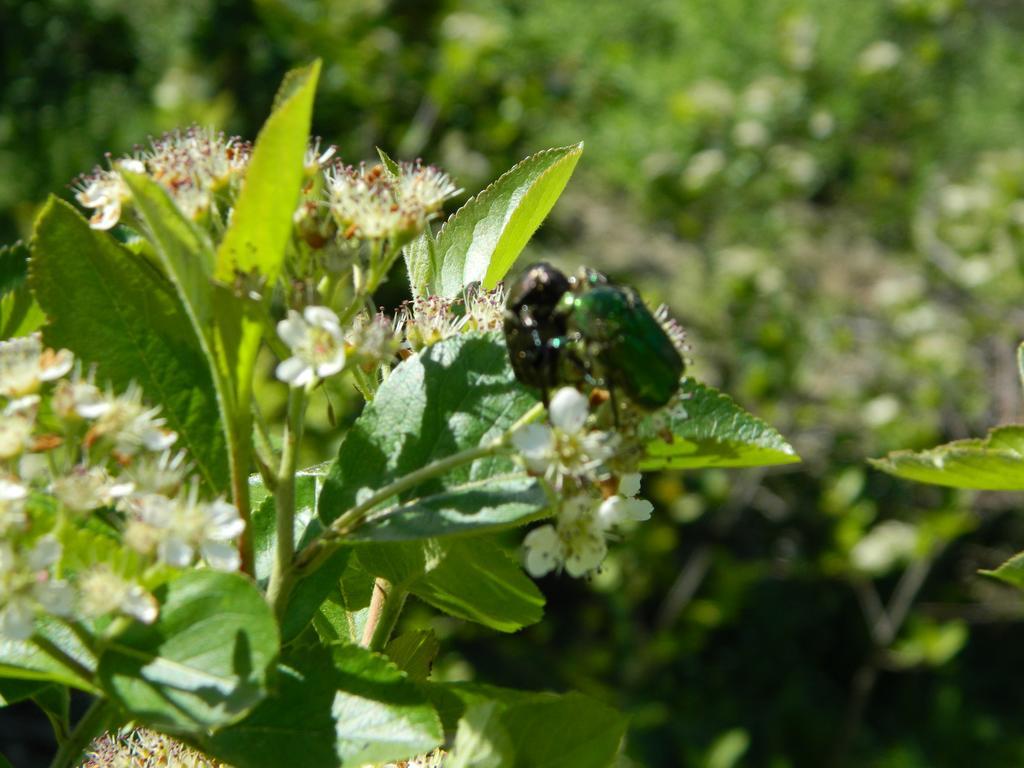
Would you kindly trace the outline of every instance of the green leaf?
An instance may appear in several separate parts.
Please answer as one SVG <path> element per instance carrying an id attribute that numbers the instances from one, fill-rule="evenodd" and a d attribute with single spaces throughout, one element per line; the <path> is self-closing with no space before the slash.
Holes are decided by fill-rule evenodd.
<path id="1" fill-rule="evenodd" d="M 7 339 L 30 334 L 42 326 L 46 319 L 44 314 L 35 299 L 27 283 L 29 248 L 24 242 L 19 241 L 11 245 L 0 247 L 0 339 Z"/>
<path id="2" fill-rule="evenodd" d="M 347 538 L 352 541 L 412 541 L 435 537 L 474 534 L 493 531 L 524 524 L 547 513 L 550 501 L 537 480 L 523 474 L 450 485 L 445 491 L 406 502 L 399 506 L 384 510 L 369 519 Z"/>
<path id="3" fill-rule="evenodd" d="M 410 631 L 392 639 L 385 648 L 385 654 L 404 672 L 413 680 L 423 681 L 428 678 L 435 659 L 440 649 L 440 644 L 434 631 L 428 629 Z"/>
<path id="4" fill-rule="evenodd" d="M 15 768 L 7 759 L 3 754 L 0 754 L 0 768 Z"/>
<path id="5" fill-rule="evenodd" d="M 403 253 L 410 285 L 410 290 L 413 296 L 425 296 L 431 293 L 440 270 L 437 259 L 437 242 L 428 228 L 424 233 L 403 248 Z"/>
<path id="6" fill-rule="evenodd" d="M 304 158 L 307 147 L 313 102 L 320 70 L 320 60 L 288 73 L 276 98 L 274 109 L 257 137 L 241 190 L 232 212 L 231 223 L 217 252 L 214 270 L 215 278 L 230 285 L 237 272 L 248 273 L 255 271 L 272 283 L 280 274 L 304 175 Z"/>
<path id="7" fill-rule="evenodd" d="M 480 280 L 484 288 L 491 289 L 504 277 L 536 230 L 547 216 L 564 189 L 583 150 L 583 143 L 545 150 L 526 158 L 469 201 L 446 221 L 436 237 L 435 270 L 422 265 L 423 258 L 430 255 L 429 245 L 421 243 L 409 249 L 407 260 L 414 295 L 427 293 L 451 297 L 458 296 L 468 284 Z M 419 283 L 427 273 L 431 276 L 427 284 Z M 428 242 L 431 235 L 425 234 L 423 239 Z"/>
<path id="8" fill-rule="evenodd" d="M 377 489 L 434 461 L 489 443 L 501 435 L 535 403 L 535 398 L 515 381 L 500 334 L 464 334 L 434 345 L 402 362 L 389 376 L 347 434 L 337 458 L 327 474 L 317 510 L 324 523 L 329 523 L 355 504 L 357 495 L 364 488 Z M 516 468 L 507 457 L 493 456 L 479 459 L 414 489 L 402 497 L 381 504 L 385 508 L 401 501 L 442 493 L 455 485 L 507 474 Z"/>
<path id="9" fill-rule="evenodd" d="M 919 482 L 959 488 L 982 490 L 1024 490 L 1024 426 L 1003 426 L 991 430 L 985 440 L 973 439 L 956 441 L 925 451 L 899 451 L 891 453 L 883 459 L 871 460 L 872 465 L 881 470 L 894 475 Z"/>
<path id="10" fill-rule="evenodd" d="M 478 623 L 501 632 L 512 632 L 539 621 L 543 616 L 544 597 L 534 583 L 497 543 L 485 536 L 469 539 L 429 540 L 423 543 L 364 545 L 355 550 L 364 569 L 376 576 L 381 576 L 449 615 Z"/>
<path id="11" fill-rule="evenodd" d="M 463 728 L 463 722 L 467 717 L 479 720 L 483 705 L 493 704 L 487 719 L 495 718 L 515 749 L 514 760 L 507 760 L 500 765 L 518 768 L 606 768 L 613 764 L 626 728 L 625 718 L 613 709 L 589 697 L 576 693 L 561 695 L 526 692 L 474 684 L 427 684 L 421 687 L 437 708 L 447 731 Z"/>
<path id="12" fill-rule="evenodd" d="M 87 222 L 69 204 L 52 197 L 37 219 L 29 281 L 50 322 L 44 329 L 45 342 L 54 347 L 68 347 L 87 364 L 96 363 L 98 383 L 110 382 L 121 390 L 132 381 L 139 382 L 149 401 L 160 405 L 168 426 L 179 434 L 178 446 L 186 448 L 207 489 L 223 491 L 228 479 L 225 443 L 209 368 L 191 325 L 170 283 L 105 233 L 90 229 Z"/>
<path id="13" fill-rule="evenodd" d="M 38 692 L 48 687 L 50 683 L 44 680 L 23 679 L 0 677 L 0 707 L 5 707 L 32 697 Z"/>
<path id="14" fill-rule="evenodd" d="M 97 692 L 91 680 L 83 680 L 71 670 L 40 650 L 35 644 L 27 641 L 15 641 L 0 637 L 0 677 L 51 682 L 74 687 L 90 692 Z M 52 619 L 37 619 L 36 630 L 66 654 L 90 670 L 95 668 L 96 660 L 93 654 L 67 626 Z"/>
<path id="15" fill-rule="evenodd" d="M 451 754 L 446 764 L 451 768 L 502 768 L 513 764 L 515 752 L 512 741 L 501 721 L 502 708 L 497 702 L 490 701 L 469 706 L 458 724 L 455 740 Z"/>
<path id="16" fill-rule="evenodd" d="M 157 182 L 142 174 L 120 171 L 132 194 L 133 202 L 160 257 L 165 272 L 176 288 L 182 305 L 192 322 L 197 337 L 205 337 L 209 330 L 213 292 L 212 277 L 214 257 L 211 244 L 189 220 L 185 218 L 166 192 Z"/>
<path id="17" fill-rule="evenodd" d="M 994 570 L 981 570 L 980 573 L 1020 589 L 1024 590 L 1024 551 L 1013 556 Z"/>
<path id="18" fill-rule="evenodd" d="M 205 570 L 188 572 L 156 592 L 162 606 L 157 621 L 151 626 L 136 624 L 108 643 L 100 657 L 98 673 L 105 692 L 135 718 L 169 732 L 186 732 L 220 726 L 237 720 L 265 696 L 268 669 L 278 652 L 277 627 L 268 605 L 250 581 L 239 575 Z"/>
<path id="19" fill-rule="evenodd" d="M 257 138 L 241 189 L 232 212 L 231 223 L 215 255 L 214 278 L 219 284 L 214 291 L 213 308 L 215 330 L 213 352 L 235 463 L 234 472 L 249 471 L 245 457 L 250 437 L 252 380 L 266 320 L 266 303 L 283 266 L 304 176 L 304 157 L 307 146 L 312 107 L 320 66 L 319 60 L 307 67 L 288 73 L 276 97 L 274 109 Z M 261 287 L 263 295 L 253 299 L 251 289 Z M 244 284 L 239 292 L 232 289 L 237 277 Z"/>
<path id="20" fill-rule="evenodd" d="M 681 391 L 685 399 L 680 399 L 663 414 L 656 415 L 659 425 L 672 435 L 671 441 L 659 436 L 647 445 L 645 457 L 640 461 L 640 470 L 647 471 L 665 469 L 694 469 L 708 467 L 750 467 L 793 463 L 801 461 L 794 450 L 776 430 L 739 407 L 733 399 L 688 377 L 682 382 Z"/>
<path id="21" fill-rule="evenodd" d="M 349 432 L 328 474 L 317 510 L 326 524 L 354 505 L 362 488 L 377 489 L 431 462 L 495 440 L 532 406 L 536 400 L 515 381 L 499 334 L 466 334 L 437 344 L 403 362 L 388 377 Z M 451 537 L 419 543 L 360 544 L 357 550 L 361 565 L 373 575 L 385 577 L 450 614 L 505 631 L 512 631 L 540 619 L 543 597 L 518 566 L 495 545 L 480 539 L 466 540 Z M 451 489 L 508 475 L 515 468 L 509 457 L 495 456 L 481 459 L 423 484 L 403 496 L 384 503 L 383 508 L 411 500 L 446 495 Z M 527 506 L 498 507 L 474 517 L 477 532 L 522 522 L 539 513 L 543 502 L 530 491 Z M 404 525 L 416 524 L 423 531 L 445 529 L 466 534 L 466 515 L 457 508 L 448 508 L 447 519 L 427 520 L 410 505 Z"/>
<path id="22" fill-rule="evenodd" d="M 338 645 L 328 648 L 317 646 L 299 648 L 280 666 L 278 690 L 242 721 L 200 740 L 201 749 L 223 760 L 250 768 L 276 768 L 293 764 L 300 753 L 302 768 L 327 768 L 404 759 L 434 749 L 444 738 L 439 719 L 425 697 L 397 668 L 381 656 L 354 645 Z"/>
<path id="23" fill-rule="evenodd" d="M 376 149 L 381 162 L 390 175 L 395 176 L 400 175 L 401 171 L 399 164 L 388 155 L 384 150 L 378 147 Z"/>

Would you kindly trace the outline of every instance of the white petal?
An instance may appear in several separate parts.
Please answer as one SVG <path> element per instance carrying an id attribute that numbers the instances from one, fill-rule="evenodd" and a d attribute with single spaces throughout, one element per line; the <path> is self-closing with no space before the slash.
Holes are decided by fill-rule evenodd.
<path id="1" fill-rule="evenodd" d="M 281 362 L 277 367 L 275 372 L 278 379 L 283 382 L 289 384 L 294 387 L 303 386 L 309 383 L 313 374 L 313 370 L 309 364 L 297 357 L 291 357 Z"/>
<path id="2" fill-rule="evenodd" d="M 16 597 L 8 602 L 0 611 L 0 635 L 13 640 L 27 640 L 34 632 L 34 608 L 28 600 Z"/>
<path id="3" fill-rule="evenodd" d="M 154 596 L 138 585 L 133 585 L 128 591 L 119 608 L 125 614 L 147 624 L 151 624 L 158 616 L 158 605 Z"/>
<path id="4" fill-rule="evenodd" d="M 335 313 L 327 307 L 317 306 L 307 306 L 304 310 L 303 315 L 306 321 L 311 325 L 322 328 L 330 332 L 337 337 L 340 336 L 341 331 L 339 319 Z"/>
<path id="5" fill-rule="evenodd" d="M 540 458 L 548 456 L 552 448 L 553 436 L 552 430 L 545 425 L 535 423 L 524 426 L 515 431 L 511 437 L 512 444 L 520 453 L 529 458 Z"/>
<path id="6" fill-rule="evenodd" d="M 158 558 L 169 565 L 176 567 L 186 567 L 191 564 L 193 557 L 194 551 L 191 545 L 177 537 L 169 536 L 159 543 L 158 548 Z"/>
<path id="7" fill-rule="evenodd" d="M 607 553 L 606 545 L 602 537 L 587 537 L 586 539 L 574 541 L 571 554 L 566 558 L 566 571 L 573 577 L 580 577 L 598 568 Z"/>
<path id="8" fill-rule="evenodd" d="M 206 541 L 201 546 L 201 551 L 204 559 L 210 566 L 218 570 L 232 572 L 237 571 L 240 566 L 240 557 L 237 548 L 229 543 Z"/>
<path id="9" fill-rule="evenodd" d="M 178 435 L 174 431 L 156 428 L 145 430 L 141 436 L 142 444 L 147 450 L 155 452 L 161 452 L 172 446 L 176 442 Z"/>
<path id="10" fill-rule="evenodd" d="M 585 396 L 573 388 L 565 387 L 558 390 L 551 399 L 549 407 L 550 422 L 556 427 L 569 434 L 575 434 L 581 431 L 585 423 L 588 413 L 588 401 Z"/>
<path id="11" fill-rule="evenodd" d="M 523 545 L 525 556 L 525 566 L 528 573 L 535 578 L 542 577 L 556 568 L 561 563 L 563 551 L 561 539 L 553 526 L 549 525 L 544 525 L 533 530 L 525 537 Z"/>
<path id="12" fill-rule="evenodd" d="M 139 173 L 141 174 L 146 172 L 146 167 L 142 161 L 132 158 L 126 158 L 118 161 L 117 166 L 121 169 L 134 173 Z"/>
<path id="13" fill-rule="evenodd" d="M 336 353 L 332 359 L 326 362 L 319 363 L 316 367 L 316 375 L 321 378 L 327 378 L 337 373 L 343 369 L 345 362 L 346 356 L 343 348 L 339 347 Z"/>
<path id="14" fill-rule="evenodd" d="M 641 484 L 641 473 L 627 473 L 620 476 L 618 492 L 621 496 L 629 498 L 635 497 L 640 490 Z"/>
<path id="15" fill-rule="evenodd" d="M 628 517 L 625 513 L 624 506 L 625 499 L 620 496 L 616 495 L 610 497 L 602 502 L 598 510 L 598 518 L 601 526 L 606 529 L 620 525 Z"/>
<path id="16" fill-rule="evenodd" d="M 205 532 L 205 538 L 218 541 L 226 541 L 231 540 L 240 535 L 245 530 L 245 524 L 235 506 L 219 499 L 206 505 L 207 522 Z"/>
<path id="17" fill-rule="evenodd" d="M 10 501 L 24 499 L 27 495 L 28 491 L 24 486 L 18 483 L 0 479 L 0 500 L 5 501 Z"/>
<path id="18" fill-rule="evenodd" d="M 63 349 L 54 353 L 45 368 L 41 368 L 39 376 L 41 381 L 51 381 L 60 378 L 69 372 L 73 366 L 74 362 L 74 356 L 68 349 Z"/>
<path id="19" fill-rule="evenodd" d="M 302 344 L 306 337 L 308 330 L 308 326 L 299 313 L 294 310 L 289 310 L 287 318 L 279 322 L 277 326 L 278 335 L 290 348 L 294 349 Z"/>
<path id="20" fill-rule="evenodd" d="M 653 507 L 652 503 L 645 499 L 626 499 L 624 502 L 625 512 L 629 519 L 638 522 L 646 521 L 650 519 L 653 511 Z"/>

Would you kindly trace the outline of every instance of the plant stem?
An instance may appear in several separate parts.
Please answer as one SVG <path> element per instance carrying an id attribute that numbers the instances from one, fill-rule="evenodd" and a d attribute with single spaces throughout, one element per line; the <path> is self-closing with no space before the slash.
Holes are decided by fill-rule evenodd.
<path id="1" fill-rule="evenodd" d="M 294 553 L 295 479 L 299 447 L 301 443 L 307 391 L 302 387 L 294 387 L 290 389 L 281 460 L 274 491 L 276 518 L 276 539 L 275 558 L 266 596 L 280 619 L 287 600 L 278 598 L 286 572 L 290 570 Z"/>
<path id="2" fill-rule="evenodd" d="M 405 603 L 407 592 L 393 585 L 386 579 L 378 577 L 375 581 L 373 594 L 369 608 L 369 613 L 362 638 L 361 645 L 373 651 L 381 652 L 386 645 L 397 622 Z"/>
<path id="3" fill-rule="evenodd" d="M 113 712 L 108 701 L 101 698 L 96 698 L 78 722 L 68 738 L 60 747 L 58 752 L 49 768 L 74 768 L 77 764 L 91 741 L 98 735 L 104 731 Z"/>
<path id="4" fill-rule="evenodd" d="M 47 638 L 37 633 L 31 637 L 31 642 L 45 654 L 67 668 L 71 670 L 90 686 L 94 675 L 93 671 L 67 653 Z"/>

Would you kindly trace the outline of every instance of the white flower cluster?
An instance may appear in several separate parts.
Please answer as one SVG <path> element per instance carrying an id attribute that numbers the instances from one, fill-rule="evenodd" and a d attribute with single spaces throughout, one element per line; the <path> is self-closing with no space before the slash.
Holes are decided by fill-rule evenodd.
<path id="1" fill-rule="evenodd" d="M 338 163 L 326 172 L 327 203 L 344 237 L 371 240 L 411 237 L 423 229 L 427 222 L 439 212 L 444 202 L 461 192 L 446 174 L 433 166 L 425 166 L 418 162 L 413 164 L 402 163 L 394 174 L 379 164 L 354 167 Z"/>
<path id="2" fill-rule="evenodd" d="M 199 558 L 217 569 L 236 570 L 239 564 L 235 541 L 245 527 L 236 508 L 223 501 L 200 501 L 196 482 L 187 485 L 189 470 L 184 454 L 170 451 L 178 436 L 167 428 L 157 409 L 144 404 L 140 387 L 132 385 L 122 394 L 101 390 L 75 366 L 71 352 L 45 349 L 38 335 L 0 342 L 0 394 L 6 402 L 0 406 L 0 621 L 0 635 L 20 640 L 32 636 L 36 614 L 92 618 L 117 613 L 150 623 L 157 617 L 158 604 L 148 589 L 162 566 L 187 567 Z M 76 569 L 61 569 L 62 550 L 76 547 L 76 534 L 86 517 L 97 510 L 130 552 L 112 562 L 94 562 L 97 553 L 75 551 Z M 53 577 L 60 571 L 67 580 Z"/>
<path id="3" fill-rule="evenodd" d="M 534 577 L 540 577 L 554 570 L 563 569 L 573 577 L 585 576 L 598 568 L 607 554 L 607 539 L 614 529 L 630 522 L 648 520 L 654 508 L 649 501 L 637 498 L 640 488 L 640 474 L 624 473 L 618 478 L 616 493 L 599 496 L 595 490 L 614 484 L 606 468 L 618 449 L 619 437 L 613 433 L 588 429 L 589 405 L 587 398 L 575 389 L 567 387 L 557 391 L 551 399 L 549 407 L 550 424 L 528 424 L 513 433 L 512 441 L 528 471 L 545 478 L 563 497 L 553 523 L 537 527 L 528 533 L 523 544 L 526 570 Z"/>
<path id="4" fill-rule="evenodd" d="M 229 191 L 235 191 L 248 165 L 252 146 L 238 137 L 227 137 L 222 133 L 196 126 L 187 129 L 172 132 L 152 141 L 149 149 L 139 148 L 133 155 L 110 161 L 109 169 L 98 168 L 78 181 L 76 199 L 84 207 L 96 210 L 89 224 L 95 229 L 106 230 L 116 225 L 121 217 L 123 206 L 130 201 L 131 194 L 121 175 L 122 170 L 149 175 L 165 189 L 186 217 L 197 220 L 216 209 L 217 196 Z"/>
<path id="5" fill-rule="evenodd" d="M 490 291 L 479 289 L 467 289 L 463 297 L 452 299 L 436 296 L 417 297 L 405 304 L 396 318 L 396 332 L 403 335 L 409 348 L 419 350 L 438 342 L 465 332 L 498 330 L 502 328 L 506 293 L 501 285 Z"/>

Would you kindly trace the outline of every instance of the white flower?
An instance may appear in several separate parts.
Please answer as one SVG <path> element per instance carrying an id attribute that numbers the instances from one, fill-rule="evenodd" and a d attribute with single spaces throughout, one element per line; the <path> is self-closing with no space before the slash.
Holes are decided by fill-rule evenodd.
<path id="1" fill-rule="evenodd" d="M 69 511 L 83 513 L 114 504 L 117 500 L 130 494 L 135 487 L 129 482 L 115 482 L 103 467 L 94 467 L 76 466 L 68 473 L 54 479 L 51 485 L 51 492 Z"/>
<path id="2" fill-rule="evenodd" d="M 281 362 L 276 369 L 277 378 L 293 387 L 307 387 L 342 370 L 345 363 L 344 337 L 337 315 L 327 307 L 307 306 L 301 315 L 294 310 L 289 310 L 287 318 L 279 322 L 277 328 L 279 336 L 291 349 L 293 356 Z"/>
<path id="3" fill-rule="evenodd" d="M 65 375 L 72 368 L 74 361 L 73 356 L 69 350 L 55 351 L 43 348 L 40 338 L 37 334 L 0 341 L 0 394 L 9 397 L 19 397 L 35 393 L 43 382 L 55 380 Z"/>
<path id="4" fill-rule="evenodd" d="M 512 434 L 512 441 L 530 472 L 544 476 L 559 489 L 566 477 L 585 477 L 594 473 L 614 452 L 616 440 L 614 435 L 598 431 L 586 431 L 585 426 L 588 415 L 588 402 L 585 396 L 573 388 L 567 387 L 558 390 L 551 399 L 549 407 L 550 426 L 535 423 L 524 426 Z"/>
<path id="5" fill-rule="evenodd" d="M 137 492 L 172 496 L 177 493 L 192 466 L 186 462 L 187 456 L 183 450 L 176 453 L 167 450 L 157 455 L 147 455 L 139 458 L 127 468 L 126 473 L 132 480 Z"/>
<path id="6" fill-rule="evenodd" d="M 892 69 L 898 65 L 902 58 L 902 50 L 896 43 L 886 40 L 881 40 L 875 42 L 862 51 L 858 59 L 858 70 L 865 75 L 875 75 Z"/>
<path id="7" fill-rule="evenodd" d="M 71 612 L 74 594 L 70 586 L 65 582 L 50 578 L 49 567 L 59 560 L 61 553 L 61 546 L 55 538 L 48 536 L 39 540 L 32 549 L 26 552 L 17 552 L 9 541 L 0 541 L 0 635 L 16 640 L 26 640 L 34 633 L 34 617 L 41 611 L 63 616 Z"/>
<path id="8" fill-rule="evenodd" d="M 87 435 L 87 445 L 105 437 L 113 441 L 115 450 L 127 456 L 133 456 L 141 450 L 159 452 L 169 448 L 177 439 L 176 433 L 164 427 L 165 420 L 158 417 L 160 407 L 148 408 L 143 404 L 141 389 L 132 383 L 122 395 L 105 394 L 103 400 L 79 409 L 79 413 L 95 420 Z"/>
<path id="9" fill-rule="evenodd" d="M 865 536 L 860 539 L 850 552 L 851 561 L 856 568 L 869 574 L 877 576 L 883 575 L 899 564 L 912 558 L 918 544 L 918 533 L 914 526 L 898 520 L 887 520 L 873 527 Z"/>
<path id="10" fill-rule="evenodd" d="M 348 238 L 383 239 L 400 235 L 408 237 L 420 231 L 439 210 L 445 201 L 460 192 L 447 175 L 438 169 L 418 163 L 401 163 L 395 176 L 379 164 L 355 167 L 337 164 L 325 174 L 328 205 L 344 236 Z"/>
<path id="11" fill-rule="evenodd" d="M 559 567 L 564 561 L 565 557 L 563 544 L 554 525 L 547 524 L 536 528 L 529 532 L 525 538 L 523 544 L 526 570 L 531 576 L 538 578 L 543 576 Z"/>
<path id="12" fill-rule="evenodd" d="M 526 570 L 534 577 L 540 577 L 554 570 L 562 568 L 573 577 L 583 576 L 597 569 L 607 554 L 605 530 L 599 515 L 595 511 L 594 499 L 586 495 L 577 495 L 563 502 L 554 525 L 548 524 L 532 530 L 524 540 L 524 557 Z"/>
<path id="13" fill-rule="evenodd" d="M 456 315 L 453 311 L 453 300 L 439 296 L 427 297 L 416 297 L 411 301 L 406 303 L 396 319 L 396 332 L 404 335 L 407 342 L 413 349 L 418 350 L 461 333 L 468 317 Z"/>
<path id="14" fill-rule="evenodd" d="M 75 197 L 82 207 L 96 210 L 89 220 L 90 227 L 97 230 L 108 230 L 115 226 L 121 217 L 122 205 L 131 200 L 131 192 L 118 171 L 98 168 L 90 175 L 82 178 L 79 182 Z M 127 170 L 138 170 L 135 166 Z"/>
<path id="15" fill-rule="evenodd" d="M 653 509 L 651 502 L 636 497 L 639 492 L 641 477 L 639 473 L 629 473 L 621 476 L 619 483 L 618 493 L 604 500 L 598 510 L 598 516 L 602 524 L 606 529 L 620 525 L 628 521 L 645 521 L 650 519 Z"/>
<path id="16" fill-rule="evenodd" d="M 156 493 L 129 499 L 125 505 L 134 513 L 126 529 L 125 540 L 131 547 L 146 554 L 155 553 L 158 560 L 172 566 L 181 568 L 191 565 L 198 554 L 210 565 L 218 570 L 233 571 L 238 569 L 240 562 L 236 544 L 237 537 L 243 532 L 245 525 L 236 507 L 222 500 L 201 503 L 198 498 L 198 484 L 193 482 L 188 492 L 172 500 Z"/>
<path id="17" fill-rule="evenodd" d="M 148 624 L 152 623 L 158 616 L 158 604 L 155 598 L 140 585 L 129 581 L 117 574 L 105 563 L 94 567 L 83 573 L 79 580 L 78 584 L 81 595 L 81 609 L 84 614 L 91 617 L 101 617 L 116 611 Z"/>
<path id="18" fill-rule="evenodd" d="M 76 370 L 71 379 L 58 382 L 51 399 L 53 411 L 61 418 L 66 420 L 85 419 L 96 419 L 110 408 L 109 403 L 99 388 L 92 381 L 90 377 L 83 379 L 80 370 Z"/>
<path id="19" fill-rule="evenodd" d="M 21 415 L 10 415 L 6 414 L 0 415 L 0 459 L 5 460 L 11 459 L 21 454 L 29 447 L 34 427 L 34 421 Z"/>
<path id="20" fill-rule="evenodd" d="M 0 479 L 0 535 L 7 536 L 12 529 L 24 527 L 27 522 L 27 516 L 24 509 L 24 501 L 28 494 L 27 488 L 17 482 L 5 479 Z"/>

